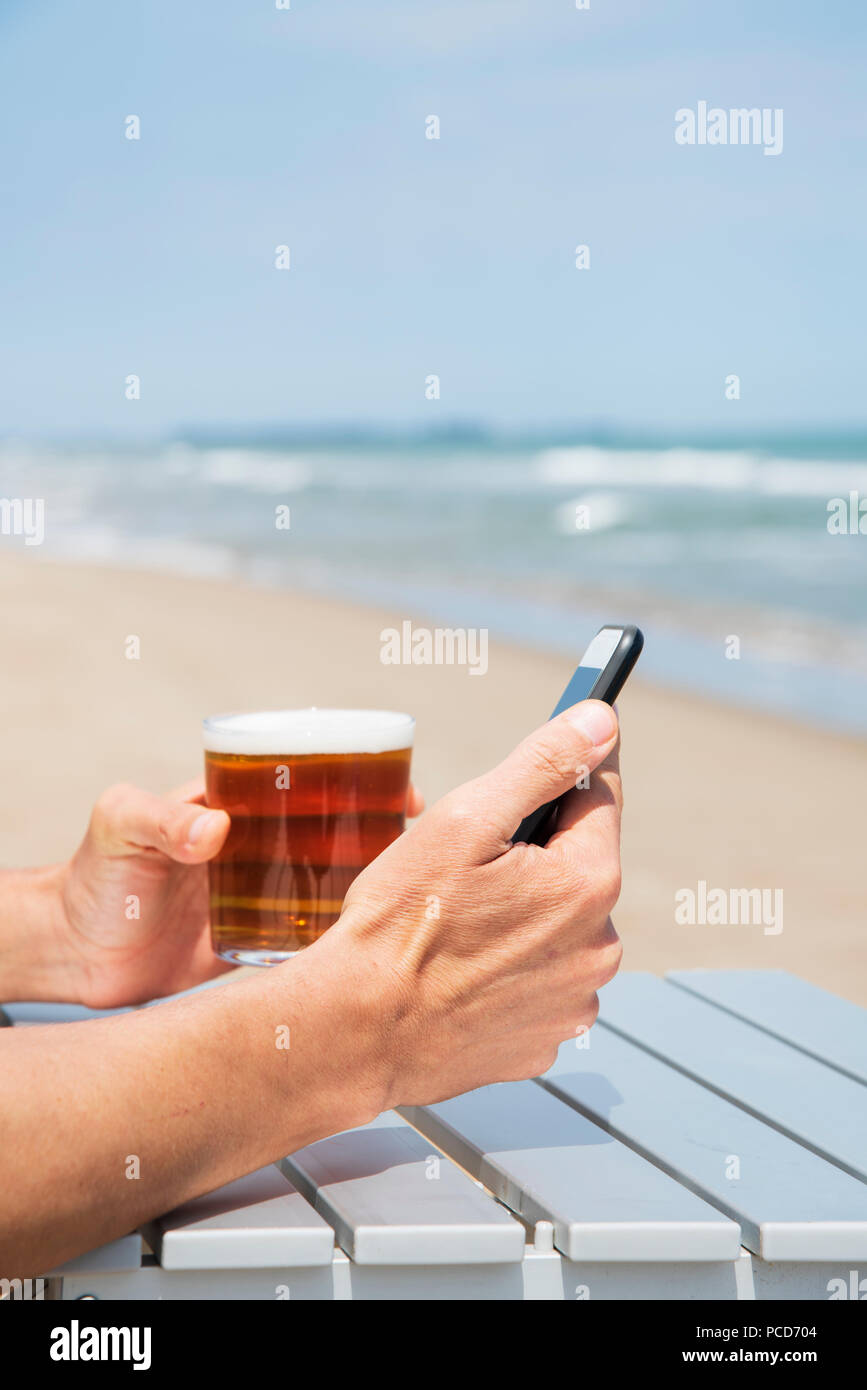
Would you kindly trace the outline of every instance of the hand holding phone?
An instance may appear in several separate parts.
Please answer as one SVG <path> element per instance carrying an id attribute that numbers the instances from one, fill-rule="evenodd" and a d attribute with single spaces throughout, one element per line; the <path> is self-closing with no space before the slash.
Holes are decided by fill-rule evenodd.
<path id="1" fill-rule="evenodd" d="M 613 704 L 643 649 L 644 639 L 640 629 L 631 625 L 606 625 L 599 630 L 585 651 L 578 666 L 551 714 L 552 719 L 581 700 L 592 698 Z M 514 843 L 520 842 L 544 845 L 555 829 L 557 809 L 562 798 L 557 798 L 541 807 L 523 820 L 512 838 Z"/>

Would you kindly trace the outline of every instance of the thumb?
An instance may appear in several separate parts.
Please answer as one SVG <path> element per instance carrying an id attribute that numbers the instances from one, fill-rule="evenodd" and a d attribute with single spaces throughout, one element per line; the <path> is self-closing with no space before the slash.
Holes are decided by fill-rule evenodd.
<path id="1" fill-rule="evenodd" d="M 579 776 L 591 772 L 603 762 L 615 745 L 618 735 L 617 719 L 610 706 L 598 700 L 586 700 L 565 711 L 529 736 L 500 764 L 476 782 L 476 792 L 484 809 L 483 822 L 502 842 L 508 842 L 523 819 L 542 806 L 573 788 Z"/>
<path id="2" fill-rule="evenodd" d="M 131 785 L 121 784 L 108 789 L 97 802 L 91 820 L 89 835 L 98 851 L 111 856 L 118 856 L 144 850 L 156 850 L 179 862 L 192 864 L 206 861 L 214 856 L 224 843 L 230 824 L 229 816 L 223 811 L 206 809 L 199 805 L 162 798 Z"/>

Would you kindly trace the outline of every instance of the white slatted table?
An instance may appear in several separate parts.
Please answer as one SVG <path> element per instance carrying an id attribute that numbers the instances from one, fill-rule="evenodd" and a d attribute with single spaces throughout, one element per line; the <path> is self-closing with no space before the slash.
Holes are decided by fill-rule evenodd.
<path id="1" fill-rule="evenodd" d="M 554 1068 L 537 1080 L 488 1087 L 437 1105 L 384 1114 L 370 1125 L 332 1137 L 189 1204 L 46 1275 L 58 1297 L 128 1299 L 730 1299 L 852 1297 L 867 1290 L 867 1012 L 780 971 L 692 971 L 657 977 L 624 973 L 603 991 L 599 1024 L 583 1039 L 563 1045 Z M 94 1016 L 74 1005 L 5 1005 L 0 1025 L 22 1026 Z"/>

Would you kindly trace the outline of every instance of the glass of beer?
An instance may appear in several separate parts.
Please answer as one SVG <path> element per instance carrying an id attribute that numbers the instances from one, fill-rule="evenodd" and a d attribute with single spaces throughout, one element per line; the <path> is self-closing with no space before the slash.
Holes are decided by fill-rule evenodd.
<path id="1" fill-rule="evenodd" d="M 345 895 L 354 878 L 404 830 L 415 719 L 392 711 L 315 708 L 217 716 L 204 720 L 207 806 L 227 811 L 232 823 L 225 845 L 209 866 L 212 941 L 216 955 L 239 964 L 276 965 L 318 939 L 339 917 Z"/>

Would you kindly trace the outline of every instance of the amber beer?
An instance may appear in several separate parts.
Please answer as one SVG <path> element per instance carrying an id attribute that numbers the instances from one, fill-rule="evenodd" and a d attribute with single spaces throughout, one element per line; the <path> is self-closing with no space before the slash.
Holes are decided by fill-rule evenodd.
<path id="1" fill-rule="evenodd" d="M 220 716 L 204 720 L 207 806 L 227 810 L 232 823 L 225 846 L 209 867 L 212 940 L 215 952 L 225 959 L 246 964 L 275 965 L 312 943 L 338 919 L 347 889 L 358 874 L 400 834 L 404 826 L 414 725 L 411 716 L 387 711 L 310 709 Z"/>

